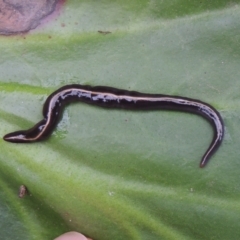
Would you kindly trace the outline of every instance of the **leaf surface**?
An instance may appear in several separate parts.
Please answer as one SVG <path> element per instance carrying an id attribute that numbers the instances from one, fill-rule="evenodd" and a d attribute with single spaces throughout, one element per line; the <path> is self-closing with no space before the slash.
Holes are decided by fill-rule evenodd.
<path id="1" fill-rule="evenodd" d="M 239 143 L 240 130 L 239 126 L 240 106 L 239 83 L 240 37 L 240 6 L 229 1 L 201 1 L 148 1 L 72 1 L 66 3 L 58 16 L 24 36 L 0 37 L 0 103 L 1 136 L 13 131 L 30 128 L 42 118 L 42 106 L 46 98 L 51 92 L 64 85 L 73 83 L 108 86 L 142 92 L 185 96 L 205 101 L 217 108 L 224 119 L 226 133 L 222 145 L 204 169 L 199 169 L 199 162 L 211 141 L 213 132 L 211 126 L 199 116 L 179 112 L 157 111 L 137 112 L 117 110 L 108 110 L 79 103 L 69 105 L 64 112 L 62 120 L 49 140 L 32 144 L 13 144 L 1 141 L 0 169 L 1 203 L 0 229 L 6 239 L 52 239 L 67 231 L 76 230 L 96 240 L 151 239 L 236 239 L 240 238 Z M 18 187 L 23 184 L 27 186 L 29 195 L 20 200 L 17 195 Z M 97 31 L 111 31 L 103 35 Z"/>

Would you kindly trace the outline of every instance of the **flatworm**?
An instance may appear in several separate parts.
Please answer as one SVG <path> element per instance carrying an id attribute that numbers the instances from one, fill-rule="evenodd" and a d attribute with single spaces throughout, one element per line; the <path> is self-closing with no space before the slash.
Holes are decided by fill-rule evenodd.
<path id="1" fill-rule="evenodd" d="M 8 134 L 4 136 L 4 140 L 9 142 L 20 143 L 34 142 L 42 140 L 50 136 L 60 118 L 65 105 L 71 102 L 79 101 L 105 108 L 117 108 L 129 110 L 170 110 L 194 113 L 202 116 L 211 124 L 214 130 L 214 135 L 211 143 L 201 160 L 200 167 L 204 167 L 210 158 L 216 151 L 221 144 L 224 134 L 224 128 L 223 121 L 218 111 L 210 105 L 201 101 L 184 97 L 159 94 L 150 94 L 113 88 L 112 87 L 98 86 L 94 87 L 75 84 L 72 85 L 67 85 L 60 88 L 54 92 L 47 98 L 43 107 L 43 119 L 34 126 L 28 130 L 17 131 Z"/>

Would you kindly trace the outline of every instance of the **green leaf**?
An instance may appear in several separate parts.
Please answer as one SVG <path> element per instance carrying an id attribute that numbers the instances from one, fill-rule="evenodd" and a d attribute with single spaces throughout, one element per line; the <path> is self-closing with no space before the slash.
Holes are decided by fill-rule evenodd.
<path id="1" fill-rule="evenodd" d="M 66 2 L 59 14 L 26 35 L 0 36 L 0 99 L 0 130 L 1 136 L 13 131 L 30 128 L 42 118 L 42 105 L 49 94 L 61 86 L 73 83 L 109 86 L 142 92 L 178 95 L 203 100 L 218 109 L 224 120 L 226 133 L 222 145 L 204 170 L 199 168 L 199 161 L 213 138 L 211 126 L 199 116 L 177 112 L 160 111 L 138 112 L 103 109 L 80 103 L 70 105 L 65 109 L 62 120 L 49 140 L 32 144 L 13 144 L 1 140 L 0 171 L 0 224 L 2 239 L 52 239 L 65 232 L 75 230 L 97 240 L 149 239 L 240 239 L 240 234 L 239 135 L 240 97 L 239 93 L 240 27 L 240 6 L 230 1 L 135 1 L 72 1 Z M 29 194 L 22 199 L 18 198 L 18 187 L 23 184 L 28 187 Z M 111 31 L 103 35 L 97 31 Z"/>

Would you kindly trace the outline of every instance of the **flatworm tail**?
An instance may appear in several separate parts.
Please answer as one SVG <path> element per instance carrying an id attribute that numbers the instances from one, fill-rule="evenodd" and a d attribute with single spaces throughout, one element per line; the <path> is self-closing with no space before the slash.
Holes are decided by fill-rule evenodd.
<path id="1" fill-rule="evenodd" d="M 168 110 L 181 111 L 193 113 L 200 115 L 209 121 L 213 128 L 214 132 L 213 140 L 201 160 L 200 167 L 204 167 L 210 158 L 218 148 L 223 140 L 224 132 L 223 120 L 217 110 L 210 105 L 206 103 L 193 99 L 177 96 L 173 96 L 158 94 L 149 94 L 101 86 L 94 87 L 75 84 L 73 85 L 69 85 L 62 87 L 51 94 L 46 101 L 43 108 L 43 119 L 29 130 L 26 130 L 10 133 L 4 136 L 5 141 L 20 143 L 33 142 L 42 140 L 49 137 L 60 118 L 64 107 L 67 103 L 79 101 L 105 108 L 116 108 L 132 110 Z"/>

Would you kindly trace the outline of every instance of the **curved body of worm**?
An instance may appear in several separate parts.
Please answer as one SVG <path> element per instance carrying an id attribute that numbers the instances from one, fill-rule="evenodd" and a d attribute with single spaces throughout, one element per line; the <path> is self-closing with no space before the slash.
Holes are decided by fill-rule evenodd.
<path id="1" fill-rule="evenodd" d="M 210 105 L 201 101 L 193 99 L 177 96 L 173 96 L 158 94 L 147 94 L 134 91 L 130 91 L 108 87 L 98 86 L 94 87 L 75 84 L 72 85 L 67 85 L 60 88 L 54 92 L 47 98 L 43 108 L 43 115 L 44 119 L 28 130 L 17 131 L 4 136 L 4 141 L 19 143 L 33 142 L 42 140 L 50 135 L 57 124 L 61 116 L 64 107 L 68 102 L 79 101 L 105 108 L 116 108 L 132 110 L 170 110 L 194 113 L 202 116 L 213 126 L 214 134 L 211 144 L 203 156 L 199 167 L 204 167 L 209 159 L 218 148 L 223 140 L 224 130 L 223 120 L 217 110 Z"/>

